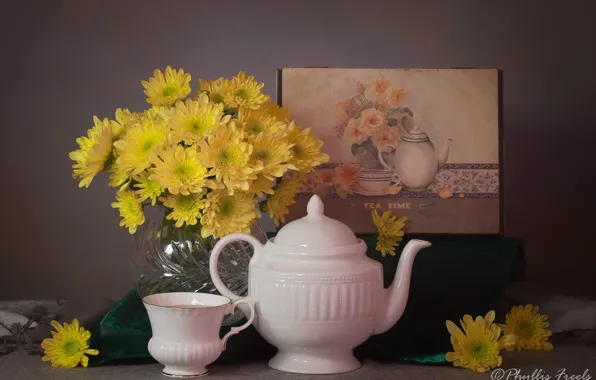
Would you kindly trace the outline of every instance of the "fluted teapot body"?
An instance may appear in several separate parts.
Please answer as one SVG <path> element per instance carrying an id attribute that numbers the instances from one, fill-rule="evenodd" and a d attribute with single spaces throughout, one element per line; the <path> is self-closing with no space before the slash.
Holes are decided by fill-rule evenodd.
<path id="1" fill-rule="evenodd" d="M 430 244 L 419 240 L 413 240 L 404 249 L 393 286 L 384 290 L 382 265 L 366 256 L 366 244 L 355 236 L 345 224 L 324 215 L 322 202 L 316 194 L 308 203 L 308 216 L 290 223 L 264 245 L 250 235 L 233 234 L 223 238 L 213 250 L 210 267 L 214 283 L 222 295 L 235 299 L 240 298 L 229 291 L 218 277 L 217 262 L 220 250 L 228 243 L 237 240 L 246 240 L 255 246 L 255 252 L 249 267 L 249 287 L 248 296 L 255 303 L 256 309 L 255 327 L 265 340 L 278 348 L 279 352 L 268 364 L 272 367 L 286 372 L 324 374 L 347 372 L 359 368 L 361 363 L 353 356 L 353 349 L 368 339 L 371 335 L 381 333 L 392 327 L 402 315 L 408 296 L 410 274 L 414 257 L 419 249 Z"/>

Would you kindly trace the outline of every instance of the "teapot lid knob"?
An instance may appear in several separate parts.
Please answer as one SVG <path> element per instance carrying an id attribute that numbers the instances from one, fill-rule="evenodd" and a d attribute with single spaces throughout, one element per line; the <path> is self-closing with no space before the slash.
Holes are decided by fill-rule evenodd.
<path id="1" fill-rule="evenodd" d="M 318 195 L 317 196 L 316 194 L 312 196 L 307 205 L 307 212 L 308 216 L 312 218 L 315 217 L 319 217 L 323 215 L 324 213 L 324 205 L 321 199 Z"/>

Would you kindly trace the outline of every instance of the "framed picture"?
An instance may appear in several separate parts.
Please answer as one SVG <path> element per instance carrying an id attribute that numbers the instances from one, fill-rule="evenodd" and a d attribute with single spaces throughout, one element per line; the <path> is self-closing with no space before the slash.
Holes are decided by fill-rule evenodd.
<path id="1" fill-rule="evenodd" d="M 324 198 L 326 215 L 343 221 L 357 233 L 377 232 L 370 215 L 373 210 L 381 212 L 390 209 L 397 215 L 409 218 L 406 230 L 410 233 L 494 234 L 503 232 L 502 203 L 502 185 L 500 168 L 502 141 L 501 114 L 501 72 L 496 69 L 375 69 L 287 68 L 278 71 L 278 103 L 291 110 L 291 116 L 300 126 L 312 128 L 313 135 L 324 142 L 322 150 L 330 156 L 330 162 L 321 166 L 307 176 L 305 184 L 290 211 L 288 221 L 304 216 L 305 204 L 313 193 Z"/>

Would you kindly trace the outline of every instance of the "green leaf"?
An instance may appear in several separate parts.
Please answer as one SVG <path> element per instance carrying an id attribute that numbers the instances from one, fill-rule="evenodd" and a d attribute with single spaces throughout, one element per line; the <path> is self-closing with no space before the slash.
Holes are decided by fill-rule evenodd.
<path id="1" fill-rule="evenodd" d="M 414 116 L 413 112 L 407 107 L 405 107 L 401 110 L 404 110 L 402 111 L 408 114 L 412 117 Z"/>
<path id="2" fill-rule="evenodd" d="M 354 143 L 351 147 L 351 151 L 353 155 L 357 155 L 358 151 L 360 150 L 361 146 L 360 144 Z"/>
<path id="3" fill-rule="evenodd" d="M 392 127 L 396 127 L 398 124 L 399 123 L 397 119 L 393 118 L 389 118 L 387 124 L 388 126 Z"/>

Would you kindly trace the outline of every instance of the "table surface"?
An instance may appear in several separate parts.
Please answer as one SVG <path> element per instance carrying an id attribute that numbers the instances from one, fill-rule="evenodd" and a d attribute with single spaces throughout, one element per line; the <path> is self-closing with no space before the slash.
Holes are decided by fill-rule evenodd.
<path id="1" fill-rule="evenodd" d="M 346 374 L 318 376 L 283 373 L 269 368 L 265 362 L 242 363 L 231 365 L 213 365 L 209 367 L 210 374 L 204 378 L 213 380 L 244 379 L 258 380 L 263 379 L 282 379 L 295 380 L 318 379 L 332 380 L 369 379 L 382 380 L 387 379 L 430 380 L 434 379 L 449 380 L 483 379 L 504 380 L 583 380 L 596 379 L 596 346 L 556 346 L 554 352 L 503 352 L 503 369 L 491 374 L 482 374 L 448 366 L 429 366 L 381 363 L 366 361 L 361 369 Z M 148 380 L 157 379 L 161 380 L 169 379 L 161 374 L 162 365 L 156 364 L 107 366 L 88 368 L 77 367 L 73 369 L 53 368 L 48 363 L 42 362 L 40 356 L 32 356 L 20 350 L 0 357 L 0 380 L 36 380 L 40 379 L 57 380 L 130 380 L 138 379 Z M 566 376 L 557 376 L 563 370 Z"/>

